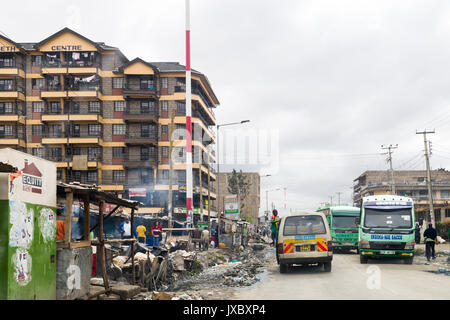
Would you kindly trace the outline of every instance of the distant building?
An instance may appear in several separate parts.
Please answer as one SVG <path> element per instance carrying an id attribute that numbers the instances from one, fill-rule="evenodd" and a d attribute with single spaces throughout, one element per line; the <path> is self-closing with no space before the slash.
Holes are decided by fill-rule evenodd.
<path id="1" fill-rule="evenodd" d="M 249 189 L 249 193 L 246 198 L 244 202 L 245 203 L 243 211 L 240 216 L 250 222 L 256 222 L 258 218 L 260 206 L 260 177 L 259 173 L 255 172 L 242 172 L 246 177 L 250 185 Z M 218 200 L 218 204 L 214 206 L 218 208 L 218 212 L 223 212 L 223 205 L 224 197 L 232 194 L 228 192 L 228 179 L 231 175 L 231 171 L 227 173 L 220 173 L 220 189 L 221 190 L 217 191 L 221 193 L 217 195 Z"/>
<path id="2" fill-rule="evenodd" d="M 428 191 L 427 182 L 427 172 L 423 170 L 411 171 L 394 171 L 394 179 L 396 194 L 398 195 L 410 197 L 414 200 L 416 218 L 423 218 L 428 221 L 427 216 L 429 209 Z M 354 180 L 353 195 L 354 205 L 358 206 L 362 197 L 374 195 L 391 194 L 391 180 L 389 172 L 385 170 L 378 171 L 366 171 Z M 441 169 L 431 171 L 433 207 L 436 221 L 442 221 L 450 219 L 450 171 Z"/>

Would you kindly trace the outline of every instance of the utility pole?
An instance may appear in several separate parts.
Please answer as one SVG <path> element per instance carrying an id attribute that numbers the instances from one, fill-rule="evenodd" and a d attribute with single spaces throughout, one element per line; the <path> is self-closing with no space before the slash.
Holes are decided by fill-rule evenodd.
<path id="1" fill-rule="evenodd" d="M 172 191 L 173 175 L 173 161 L 172 157 L 173 143 L 173 139 L 172 139 L 174 123 L 175 114 L 175 110 L 173 108 L 171 111 L 171 120 L 169 128 L 169 185 L 168 206 L 168 217 L 169 219 L 168 224 L 169 228 L 173 227 L 172 217 L 173 219 L 173 195 Z M 173 231 L 169 230 L 169 235 L 171 235 Z"/>
<path id="2" fill-rule="evenodd" d="M 389 162 L 390 166 L 391 184 L 391 192 L 394 196 L 396 194 L 395 185 L 394 175 L 393 171 L 392 160 L 392 149 L 394 149 L 398 148 L 398 144 L 397 143 L 394 147 L 392 144 L 387 147 L 381 146 L 382 149 L 387 149 L 388 151 L 387 153 L 383 153 L 389 156 L 388 157 L 387 162 Z"/>
<path id="3" fill-rule="evenodd" d="M 433 206 L 432 189 L 431 180 L 431 176 L 429 160 L 428 145 L 427 141 L 426 134 L 433 134 L 435 133 L 434 129 L 433 131 L 427 131 L 417 132 L 416 130 L 416 134 L 423 134 L 424 138 L 425 155 L 426 161 L 427 178 L 428 190 L 429 208 L 430 212 L 430 216 L 431 222 L 433 227 L 435 227 L 435 219 Z"/>
<path id="4" fill-rule="evenodd" d="M 186 10 L 186 181 L 187 183 L 186 200 L 187 226 L 191 226 L 194 222 L 193 207 L 193 184 L 192 161 L 192 124 L 191 120 L 192 114 L 192 98 L 191 94 L 192 88 L 191 78 L 190 33 L 190 0 L 186 0 L 185 4 Z"/>
<path id="5" fill-rule="evenodd" d="M 208 151 L 208 161 L 207 166 L 208 172 L 208 210 L 208 229 L 211 234 L 211 213 L 210 209 L 211 207 L 211 203 L 210 190 L 211 192 L 210 185 L 210 155 Z M 217 200 L 217 196 L 216 194 L 216 198 Z"/>
<path id="6" fill-rule="evenodd" d="M 340 207 L 340 195 L 343 193 L 341 192 L 337 192 L 338 196 L 338 204 Z"/>
<path id="7" fill-rule="evenodd" d="M 333 204 L 333 196 L 329 196 L 330 200 L 330 206 L 334 205 Z"/>

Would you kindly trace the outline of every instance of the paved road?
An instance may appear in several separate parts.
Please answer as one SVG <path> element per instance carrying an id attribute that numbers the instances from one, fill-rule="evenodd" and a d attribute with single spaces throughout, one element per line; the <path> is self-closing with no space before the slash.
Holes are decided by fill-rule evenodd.
<path id="1" fill-rule="evenodd" d="M 280 274 L 276 262 L 269 266 L 269 280 L 260 282 L 256 287 L 236 291 L 231 299 L 276 300 L 326 299 L 330 300 L 339 299 L 364 300 L 377 299 L 450 299 L 450 276 L 426 272 L 426 270 L 436 270 L 436 266 L 419 264 L 420 257 L 413 265 L 407 265 L 397 260 L 384 261 L 370 260 L 368 264 L 360 264 L 358 254 L 334 254 L 331 273 L 325 273 L 321 267 L 295 267 L 286 274 Z"/>

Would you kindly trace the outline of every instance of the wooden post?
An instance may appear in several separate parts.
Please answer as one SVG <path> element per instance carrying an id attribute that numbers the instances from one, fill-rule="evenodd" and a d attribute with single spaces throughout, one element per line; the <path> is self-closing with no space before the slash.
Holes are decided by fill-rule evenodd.
<path id="1" fill-rule="evenodd" d="M 99 202 L 99 235 L 98 239 L 100 244 L 98 248 L 100 249 L 102 274 L 104 283 L 105 290 L 109 290 L 109 285 L 107 276 L 106 271 L 106 257 L 105 246 L 103 236 L 103 216 L 104 202 L 103 200 Z"/>
<path id="2" fill-rule="evenodd" d="M 66 198 L 65 219 L 65 232 L 64 243 L 68 248 L 71 241 L 71 227 L 72 215 L 73 195 L 73 191 L 68 188 L 64 191 L 66 191 Z"/>
<path id="3" fill-rule="evenodd" d="M 134 286 L 135 282 L 135 274 L 134 257 L 135 253 L 134 250 L 135 242 L 132 242 L 131 245 L 132 265 L 132 283 Z M 131 234 L 133 239 L 135 239 L 134 230 L 134 208 L 132 208 L 131 215 Z"/>
<path id="4" fill-rule="evenodd" d="M 171 114 L 171 120 L 169 128 L 169 181 L 168 202 L 168 227 L 172 229 L 173 223 L 173 193 L 172 189 L 173 177 L 173 161 L 172 157 L 173 143 L 173 138 L 172 140 L 173 132 L 173 127 L 175 115 L 175 111 L 176 110 L 172 109 Z M 172 231 L 169 231 L 168 237 L 172 235 Z"/>
<path id="5" fill-rule="evenodd" d="M 200 200 L 200 219 L 202 223 L 203 221 L 203 196 L 202 187 L 203 189 L 202 182 L 202 151 L 201 147 L 198 147 L 199 157 L 199 182 Z"/>
<path id="6" fill-rule="evenodd" d="M 90 206 L 89 197 L 90 196 L 86 195 L 83 197 L 84 203 L 84 240 L 90 240 Z"/>

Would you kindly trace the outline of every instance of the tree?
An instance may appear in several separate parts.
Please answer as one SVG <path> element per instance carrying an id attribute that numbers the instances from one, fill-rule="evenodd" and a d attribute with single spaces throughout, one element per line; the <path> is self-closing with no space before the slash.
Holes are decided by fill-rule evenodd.
<path id="1" fill-rule="evenodd" d="M 234 168 L 230 176 L 228 176 L 228 192 L 234 195 L 237 195 L 240 202 L 240 212 L 244 212 L 245 200 L 249 193 L 249 189 L 250 185 L 248 181 L 248 177 L 243 174 L 242 170 L 238 173 Z M 247 214 L 244 215 L 247 216 Z"/>

